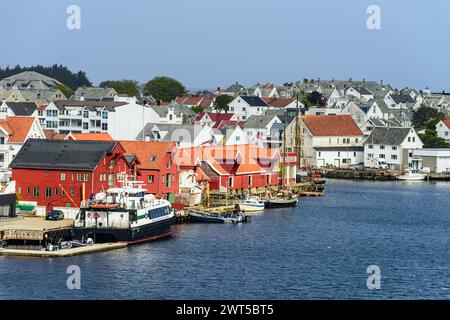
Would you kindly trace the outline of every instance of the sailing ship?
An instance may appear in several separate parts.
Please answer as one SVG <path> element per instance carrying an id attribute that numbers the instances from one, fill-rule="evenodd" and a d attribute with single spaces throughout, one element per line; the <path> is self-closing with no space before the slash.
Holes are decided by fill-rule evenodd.
<path id="1" fill-rule="evenodd" d="M 105 192 L 101 192 L 97 194 L 89 201 L 87 205 L 81 208 L 74 223 L 73 234 L 73 238 L 85 242 L 90 239 L 97 243 L 106 242 L 120 242 L 135 243 L 149 241 L 168 236 L 171 234 L 171 226 L 175 221 L 176 217 L 170 203 L 164 199 L 156 199 L 154 195 L 146 193 L 143 182 L 128 180 L 128 176 L 122 172 L 120 182 L 123 186 L 119 188 L 110 188 Z"/>

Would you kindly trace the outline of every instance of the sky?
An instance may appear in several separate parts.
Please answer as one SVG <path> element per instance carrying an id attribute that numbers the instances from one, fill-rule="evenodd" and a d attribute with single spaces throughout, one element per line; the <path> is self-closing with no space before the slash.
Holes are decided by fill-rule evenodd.
<path id="1" fill-rule="evenodd" d="M 0 0 L 2 16 L 3 45 L 0 51 L 0 66 L 64 64 L 74 71 L 83 70 L 94 84 L 113 79 L 133 79 L 143 83 L 159 75 L 172 76 L 191 89 L 226 87 L 237 81 L 248 86 L 258 83 L 283 83 L 304 79 L 343 79 L 383 81 L 397 88 L 406 87 L 422 89 L 428 86 L 434 91 L 450 90 L 450 35 L 450 0 L 421 1 L 413 0 L 316 0 L 312 1 L 298 0 L 72 0 Z M 367 9 L 371 4 L 380 7 L 380 30 L 370 30 L 367 26 Z M 70 15 L 66 11 L 71 4 L 80 7 L 80 29 L 68 29 L 66 23 Z"/>

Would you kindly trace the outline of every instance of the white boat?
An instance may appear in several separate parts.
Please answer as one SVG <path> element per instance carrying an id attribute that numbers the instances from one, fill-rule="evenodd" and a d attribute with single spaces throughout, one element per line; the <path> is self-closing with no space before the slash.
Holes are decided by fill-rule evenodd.
<path id="1" fill-rule="evenodd" d="M 240 203 L 239 205 L 241 210 L 246 213 L 256 212 L 260 212 L 264 210 L 265 206 L 264 202 L 253 198 L 251 198 Z"/>
<path id="2" fill-rule="evenodd" d="M 404 174 L 397 176 L 397 180 L 408 181 L 421 181 L 426 179 L 427 174 L 422 172 L 418 170 L 409 170 L 404 173 Z"/>

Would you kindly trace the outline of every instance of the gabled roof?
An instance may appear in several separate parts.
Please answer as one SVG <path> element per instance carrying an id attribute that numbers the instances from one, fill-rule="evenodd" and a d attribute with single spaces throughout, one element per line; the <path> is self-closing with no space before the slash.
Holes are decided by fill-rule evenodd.
<path id="1" fill-rule="evenodd" d="M 362 136 L 363 134 L 351 116 L 352 115 L 306 115 L 301 118 L 303 122 L 311 133 L 312 135 L 317 136 Z"/>
<path id="2" fill-rule="evenodd" d="M 31 116 L 36 109 L 37 109 L 37 105 L 33 102 L 6 102 L 6 105 L 11 109 L 15 116 Z"/>
<path id="3" fill-rule="evenodd" d="M 450 129 L 450 119 L 447 118 L 443 120 L 443 122 L 447 127 L 448 128 Z"/>
<path id="4" fill-rule="evenodd" d="M 274 99 L 268 103 L 271 107 L 280 108 L 284 108 L 288 106 L 289 105 L 295 101 L 293 99 L 285 98 L 280 98 L 278 99 Z"/>
<path id="5" fill-rule="evenodd" d="M 179 117 L 183 115 L 184 116 L 193 117 L 197 114 L 188 107 L 184 105 L 171 104 L 169 105 L 163 105 L 165 106 L 159 105 L 148 105 L 147 107 L 152 109 L 161 117 L 167 117 L 169 109 L 169 108 L 173 108 L 174 110 L 174 114 Z"/>
<path id="6" fill-rule="evenodd" d="M 139 159 L 141 163 L 138 167 L 141 169 L 150 169 L 159 170 L 166 165 L 165 159 L 167 153 L 175 152 L 176 146 L 176 142 L 168 142 L 146 141 L 119 141 L 124 148 L 127 156 L 134 155 Z"/>
<path id="7" fill-rule="evenodd" d="M 117 94 L 117 93 L 113 88 L 105 87 L 80 87 L 76 89 L 71 98 L 76 98 L 83 97 L 84 99 L 91 100 L 101 100 L 106 97 L 106 98 L 110 98 Z"/>
<path id="8" fill-rule="evenodd" d="M 31 128 L 36 119 L 33 117 L 26 117 L 17 116 L 13 117 L 8 117 L 4 120 L 0 120 L 0 126 L 9 134 L 8 143 L 23 143 L 26 139 Z"/>
<path id="9" fill-rule="evenodd" d="M 104 156 L 106 154 L 112 153 L 117 146 L 117 142 L 93 141 L 50 140 L 42 139 L 28 139 L 10 165 L 11 168 L 45 169 L 50 170 L 70 170 L 93 171 Z"/>
<path id="10" fill-rule="evenodd" d="M 396 104 L 403 103 L 415 103 L 416 101 L 408 94 L 396 94 L 390 95 L 393 100 L 394 100 Z"/>
<path id="11" fill-rule="evenodd" d="M 374 127 L 371 133 L 365 142 L 368 144 L 391 145 L 400 145 L 405 139 L 412 129 L 413 128 L 395 127 Z"/>
<path id="12" fill-rule="evenodd" d="M 364 87 L 354 87 L 354 88 L 359 94 L 364 95 L 373 95 L 371 91 L 370 91 Z"/>
<path id="13" fill-rule="evenodd" d="M 277 116 L 269 115 L 251 115 L 247 120 L 243 126 L 245 128 L 266 128 L 269 123 L 275 118 L 277 118 Z"/>
<path id="14" fill-rule="evenodd" d="M 269 105 L 263 100 L 259 97 L 255 96 L 240 96 L 240 98 L 246 102 L 249 106 L 256 107 L 268 107 Z"/>
<path id="15" fill-rule="evenodd" d="M 219 122 L 223 120 L 231 120 L 231 118 L 235 115 L 232 113 L 215 113 L 211 112 L 207 113 L 205 112 L 201 112 L 195 117 L 194 121 L 197 122 L 199 121 L 207 114 L 210 119 L 214 122 Z"/>

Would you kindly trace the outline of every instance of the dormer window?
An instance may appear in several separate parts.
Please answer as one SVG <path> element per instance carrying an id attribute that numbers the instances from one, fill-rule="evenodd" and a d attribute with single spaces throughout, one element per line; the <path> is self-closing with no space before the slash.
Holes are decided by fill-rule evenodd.
<path id="1" fill-rule="evenodd" d="M 157 158 L 157 156 L 156 155 L 152 155 L 150 159 L 151 162 L 155 162 Z"/>

